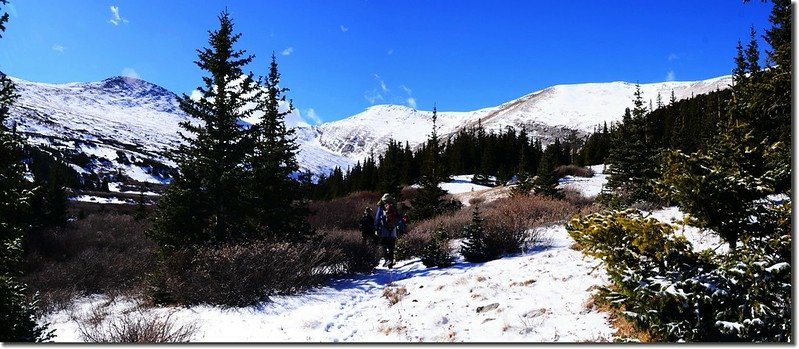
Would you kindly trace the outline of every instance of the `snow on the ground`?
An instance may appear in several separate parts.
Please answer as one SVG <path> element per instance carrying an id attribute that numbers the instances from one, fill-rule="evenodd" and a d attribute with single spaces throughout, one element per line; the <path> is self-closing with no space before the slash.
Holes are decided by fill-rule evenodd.
<path id="1" fill-rule="evenodd" d="M 455 194 L 469 192 L 491 189 L 492 187 L 476 184 L 471 182 L 474 175 L 459 175 L 455 176 L 452 176 L 452 180 L 447 183 L 442 183 L 438 186 L 451 194 Z"/>
<path id="2" fill-rule="evenodd" d="M 651 217 L 657 219 L 662 222 L 670 224 L 674 227 L 675 234 L 683 236 L 691 243 L 694 250 L 699 251 L 706 249 L 714 250 L 717 253 L 726 253 L 730 250 L 728 244 L 722 241 L 720 237 L 712 232 L 687 225 L 683 222 L 685 214 L 677 206 L 673 206 L 651 212 Z"/>
<path id="3" fill-rule="evenodd" d="M 608 176 L 605 172 L 605 165 L 592 165 L 594 166 L 587 166 L 595 172 L 594 176 L 589 178 L 579 177 L 569 175 L 562 178 L 561 177 L 559 186 L 564 189 L 568 188 L 577 190 L 579 192 L 584 196 L 589 198 L 594 197 L 600 194 L 603 186 L 607 181 Z"/>
<path id="4" fill-rule="evenodd" d="M 608 321 L 609 314 L 593 309 L 590 299 L 595 289 L 609 283 L 608 276 L 599 261 L 570 248 L 574 242 L 561 224 L 537 229 L 545 244 L 523 253 L 480 264 L 467 263 L 460 256 L 453 266 L 446 268 L 427 268 L 417 259 L 399 261 L 393 270 L 380 267 L 369 273 L 333 281 L 326 285 L 298 295 L 273 297 L 269 302 L 250 307 L 226 308 L 210 306 L 143 308 L 142 312 L 163 316 L 169 314 L 179 324 L 197 326 L 194 342 L 587 342 L 613 341 L 615 330 Z M 46 316 L 55 332 L 57 342 L 81 342 L 77 318 L 89 316 L 94 308 L 100 309 L 109 299 L 104 296 L 93 296 L 77 300 L 71 310 L 63 310 Z M 695 228 L 678 225 L 683 215 L 676 207 L 652 211 L 651 216 L 678 227 L 677 232 L 689 238 L 697 249 L 718 246 L 720 240 Z M 593 168 L 598 175 L 587 179 L 575 179 L 568 183 L 589 197 L 597 194 L 606 180 L 601 166 Z M 496 188 L 463 191 L 469 184 L 458 182 L 466 179 L 456 177 L 453 183 L 443 185 L 455 195 L 495 195 Z M 104 309 L 111 314 L 124 314 L 137 307 L 137 300 L 119 298 Z M 386 295 L 398 295 L 392 303 Z"/>
<path id="5" fill-rule="evenodd" d="M 110 204 L 134 204 L 136 201 L 129 199 L 121 199 L 114 197 L 101 197 L 89 195 L 79 195 L 67 198 L 72 201 L 89 202 L 95 203 Z"/>
<path id="6" fill-rule="evenodd" d="M 178 323 L 197 325 L 198 331 L 192 341 L 207 342 L 553 342 L 611 341 L 615 331 L 608 322 L 608 314 L 590 308 L 589 299 L 595 288 L 608 282 L 606 274 L 597 261 L 569 248 L 573 243 L 563 226 L 553 226 L 539 230 L 549 243 L 526 253 L 481 264 L 468 263 L 460 260 L 450 268 L 427 268 L 417 259 L 399 261 L 394 269 L 378 268 L 372 273 L 335 281 L 328 285 L 300 295 L 275 297 L 271 302 L 250 307 L 226 309 L 210 306 L 198 306 L 187 308 L 161 308 L 146 310 L 158 314 L 171 313 Z M 59 342 L 80 342 L 78 326 L 71 314 L 88 314 L 92 306 L 103 303 L 103 297 L 84 298 L 76 304 L 74 312 L 62 311 L 48 316 Z M 136 305 L 132 300 L 122 300 L 109 307 L 111 314 L 120 314 Z M 383 293 L 401 294 L 393 305 Z"/>

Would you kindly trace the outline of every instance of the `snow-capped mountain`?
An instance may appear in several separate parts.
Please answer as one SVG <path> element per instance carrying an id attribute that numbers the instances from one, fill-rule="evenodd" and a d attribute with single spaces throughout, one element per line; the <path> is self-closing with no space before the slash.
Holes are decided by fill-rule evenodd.
<path id="1" fill-rule="evenodd" d="M 517 130 L 524 128 L 531 136 L 539 138 L 546 145 L 575 131 L 578 137 L 593 132 L 595 126 L 620 121 L 626 108 L 631 108 L 637 84 L 623 82 L 558 85 L 534 92 L 498 106 L 467 112 L 437 112 L 438 133 L 443 139 L 464 128 L 476 126 L 479 122 L 487 131 L 501 131 L 510 126 Z M 319 125 L 319 142 L 325 147 L 355 160 L 361 160 L 371 153 L 380 154 L 386 149 L 389 139 L 407 142 L 413 147 L 425 141 L 432 130 L 432 111 L 422 111 L 399 105 L 377 105 L 351 117 Z M 725 76 L 701 81 L 651 83 L 640 85 L 644 100 L 657 106 L 657 95 L 661 97 L 662 103 L 667 104 L 673 91 L 676 100 L 727 88 L 731 85 L 731 76 Z"/>
<path id="2" fill-rule="evenodd" d="M 12 107 L 6 123 L 27 135 L 31 143 L 49 145 L 63 152 L 78 172 L 123 173 L 134 179 L 149 182 L 169 182 L 168 168 L 175 165 L 168 157 L 181 142 L 179 122 L 197 122 L 179 109 L 175 94 L 159 86 L 142 80 L 125 77 L 114 77 L 98 82 L 58 84 L 38 83 L 12 78 L 20 97 Z M 465 112 L 437 112 L 438 135 L 445 138 L 464 128 L 481 124 L 489 131 L 500 131 L 509 126 L 519 130 L 524 127 L 531 136 L 539 138 L 545 144 L 570 134 L 585 135 L 596 126 L 620 120 L 626 107 L 631 107 L 636 84 L 622 82 L 559 85 L 534 92 L 498 106 Z M 397 105 L 376 105 L 348 118 L 313 126 L 306 123 L 296 110 L 286 118 L 287 126 L 295 128 L 300 149 L 298 160 L 302 169 L 318 174 L 326 173 L 336 166 L 347 168 L 373 153 L 377 156 L 384 151 L 390 138 L 414 147 L 424 142 L 432 129 L 432 113 Z M 641 89 L 645 100 L 656 104 L 657 96 L 666 104 L 673 93 L 677 100 L 729 87 L 731 81 L 729 75 L 701 81 L 642 84 Z"/>

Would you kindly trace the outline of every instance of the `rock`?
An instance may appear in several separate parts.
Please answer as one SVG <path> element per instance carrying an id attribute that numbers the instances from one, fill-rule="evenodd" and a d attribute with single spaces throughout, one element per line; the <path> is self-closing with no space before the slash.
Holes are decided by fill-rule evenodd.
<path id="1" fill-rule="evenodd" d="M 499 303 L 493 303 L 491 304 L 477 307 L 476 310 L 477 313 L 483 313 L 492 310 L 496 309 L 499 307 Z"/>

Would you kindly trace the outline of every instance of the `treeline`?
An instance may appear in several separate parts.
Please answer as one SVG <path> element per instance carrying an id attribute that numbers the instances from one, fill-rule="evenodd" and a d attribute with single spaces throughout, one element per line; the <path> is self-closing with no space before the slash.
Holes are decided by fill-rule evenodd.
<path id="1" fill-rule="evenodd" d="M 545 148 L 539 139 L 531 137 L 524 129 L 519 130 L 509 127 L 499 132 L 486 130 L 479 122 L 476 126 L 463 129 L 445 141 L 439 141 L 441 156 L 440 165 L 447 179 L 452 175 L 465 174 L 475 174 L 474 182 L 491 186 L 502 185 L 522 175 L 531 176 L 538 172 L 547 149 L 555 154 L 553 163 L 547 163 L 546 167 L 553 170 L 558 166 L 585 162 L 577 160 L 581 156 L 578 152 L 584 140 L 575 136 L 568 140 L 557 139 Z M 356 191 L 395 192 L 397 187 L 419 183 L 422 172 L 423 162 L 430 150 L 430 143 L 426 142 L 413 150 L 407 142 L 404 144 L 390 139 L 386 152 L 376 157 L 373 155 L 349 169 L 335 168 L 330 174 L 321 176 L 314 190 L 314 199 L 330 199 L 343 196 Z"/>
<path id="2" fill-rule="evenodd" d="M 442 150 L 443 168 L 448 175 L 475 174 L 475 182 L 487 185 L 501 185 L 524 176 L 538 174 L 545 149 L 552 147 L 555 154 L 555 162 L 546 166 L 576 165 L 583 166 L 602 164 L 607 162 L 612 149 L 642 139 L 647 140 L 647 147 L 655 149 L 677 149 L 687 152 L 694 152 L 707 144 L 718 131 L 718 123 L 725 117 L 732 94 L 732 89 L 724 89 L 676 101 L 673 91 L 668 104 L 658 102 L 655 110 L 649 110 L 644 106 L 643 95 L 639 99 L 640 109 L 626 109 L 621 122 L 597 126 L 589 136 L 581 138 L 573 135 L 544 147 L 539 139 L 530 136 L 523 127 L 520 131 L 510 126 L 501 131 L 486 131 L 482 124 L 462 129 L 441 143 Z M 372 155 L 349 169 L 335 168 L 329 174 L 322 174 L 312 192 L 314 199 L 331 199 L 359 191 L 393 192 L 395 187 L 419 183 L 423 158 L 429 147 L 426 142 L 413 150 L 408 143 L 389 140 L 386 151 L 376 157 Z M 637 111 L 640 117 L 632 120 L 632 111 Z"/>

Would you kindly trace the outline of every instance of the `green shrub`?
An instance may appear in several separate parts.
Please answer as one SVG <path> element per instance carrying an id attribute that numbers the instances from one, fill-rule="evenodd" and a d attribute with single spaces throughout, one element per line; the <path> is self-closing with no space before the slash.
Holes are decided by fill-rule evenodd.
<path id="1" fill-rule="evenodd" d="M 790 265 L 789 261 L 791 236 L 787 234 L 775 238 L 747 240 L 743 248 L 719 256 L 710 250 L 696 253 L 682 236 L 674 236 L 672 227 L 653 218 L 644 218 L 636 209 L 593 214 L 572 219 L 567 226 L 568 231 L 585 253 L 602 260 L 613 283 L 611 287 L 601 289 L 600 295 L 607 303 L 629 319 L 639 328 L 648 330 L 656 341 L 789 341 L 791 328 Z"/>
<path id="2" fill-rule="evenodd" d="M 450 239 L 442 224 L 432 234 L 431 238 L 426 245 L 421 257 L 422 263 L 427 267 L 439 267 L 441 268 L 450 266 L 453 262 L 453 258 L 450 246 L 449 245 Z"/>

